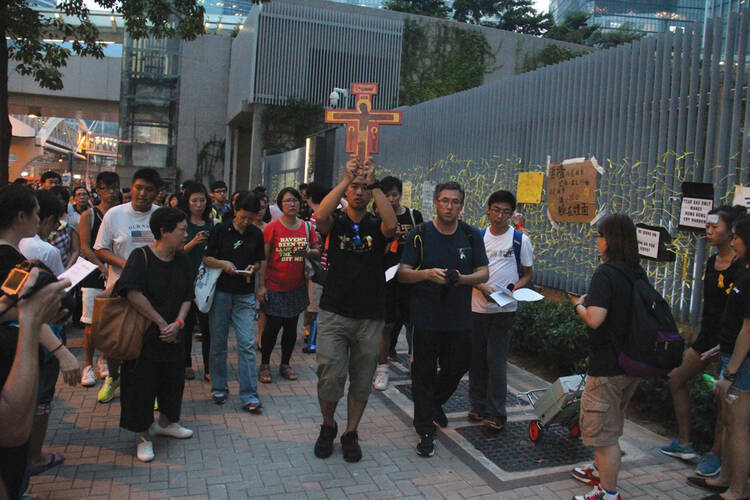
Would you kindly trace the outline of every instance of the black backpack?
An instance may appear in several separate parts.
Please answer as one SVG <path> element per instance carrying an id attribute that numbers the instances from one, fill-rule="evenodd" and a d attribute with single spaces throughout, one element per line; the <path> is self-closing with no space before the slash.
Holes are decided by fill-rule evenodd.
<path id="1" fill-rule="evenodd" d="M 644 377 L 662 377 L 681 364 L 685 343 L 684 338 L 680 335 L 669 305 L 644 276 L 638 276 L 632 269 L 622 262 L 606 264 L 624 275 L 631 284 L 633 289 L 630 319 L 622 337 L 614 340 L 618 353 L 618 364 L 629 375 Z"/>

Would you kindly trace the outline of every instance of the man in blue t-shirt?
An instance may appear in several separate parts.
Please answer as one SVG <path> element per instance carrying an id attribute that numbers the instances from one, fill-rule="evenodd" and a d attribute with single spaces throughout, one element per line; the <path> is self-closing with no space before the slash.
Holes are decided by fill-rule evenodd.
<path id="1" fill-rule="evenodd" d="M 442 427 L 448 426 L 442 406 L 452 395 L 469 366 L 471 355 L 470 333 L 472 326 L 471 305 L 472 287 L 489 280 L 488 261 L 480 231 L 457 219 L 464 205 L 465 193 L 457 182 L 448 182 L 436 186 L 433 201 L 436 212 L 435 220 L 420 225 L 409 233 L 404 248 L 398 273 L 399 282 L 414 284 L 411 294 L 411 320 L 414 326 L 413 340 L 412 391 L 414 403 L 414 426 L 421 438 L 416 454 L 427 457 L 434 455 L 435 421 Z M 438 362 L 442 370 L 437 372 Z"/>

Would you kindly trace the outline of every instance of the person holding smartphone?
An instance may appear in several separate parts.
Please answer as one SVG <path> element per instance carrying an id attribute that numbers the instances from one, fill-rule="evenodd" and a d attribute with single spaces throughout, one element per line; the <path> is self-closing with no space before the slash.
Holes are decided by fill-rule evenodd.
<path id="1" fill-rule="evenodd" d="M 227 372 L 227 344 L 230 321 L 237 339 L 240 397 L 244 410 L 255 413 L 262 406 L 257 391 L 257 380 L 255 338 L 257 331 L 255 321 L 255 286 L 253 274 L 239 274 L 238 270 L 246 271 L 257 270 L 266 258 L 264 250 L 263 234 L 253 223 L 260 206 L 257 198 L 249 193 L 236 204 L 234 218 L 216 225 L 210 233 L 203 262 L 208 267 L 223 269 L 217 281 L 213 304 L 209 314 L 211 337 L 210 369 L 213 402 L 222 405 L 228 397 Z"/>
<path id="2" fill-rule="evenodd" d="M 271 383 L 270 356 L 277 339 L 279 331 L 283 326 L 281 363 L 279 370 L 280 375 L 289 380 L 297 380 L 297 375 L 289 364 L 296 340 L 297 323 L 299 316 L 309 303 L 306 281 L 304 276 L 305 258 L 319 258 L 320 250 L 316 232 L 313 227 L 298 217 L 302 199 L 301 194 L 293 187 L 285 187 L 277 195 L 276 204 L 282 208 L 282 217 L 269 223 L 264 230 L 265 253 L 269 258 L 261 266 L 258 279 L 257 300 L 263 304 L 267 317 L 261 343 L 262 359 L 259 371 L 259 380 L 263 383 Z"/>
<path id="3" fill-rule="evenodd" d="M 188 242 L 183 249 L 190 259 L 193 276 L 195 276 L 204 255 L 210 231 L 213 226 L 209 201 L 208 192 L 203 184 L 196 182 L 187 182 L 184 187 L 184 195 L 181 199 L 179 208 L 188 215 L 187 235 Z M 202 354 L 204 365 L 204 381 L 210 381 L 209 355 L 210 351 L 210 332 L 208 314 L 200 312 L 194 302 L 185 321 L 184 335 L 185 361 L 185 378 L 190 381 L 196 377 L 192 366 L 192 335 L 195 324 L 199 324 L 202 337 Z"/>

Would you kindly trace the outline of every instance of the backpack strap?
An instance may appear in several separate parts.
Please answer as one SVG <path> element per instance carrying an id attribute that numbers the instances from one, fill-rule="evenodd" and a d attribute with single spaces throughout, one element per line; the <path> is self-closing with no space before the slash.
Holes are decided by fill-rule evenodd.
<path id="1" fill-rule="evenodd" d="M 418 250 L 418 259 L 417 264 L 414 269 L 418 270 L 422 267 L 423 263 L 423 257 L 424 249 L 423 236 L 425 233 L 425 222 L 415 226 L 415 232 L 416 232 L 413 243 L 414 244 L 414 248 Z"/>
<path id="2" fill-rule="evenodd" d="M 414 216 L 413 211 L 412 209 L 407 207 L 407 211 L 409 214 L 412 224 L 413 227 L 417 225 Z"/>
<path id="3" fill-rule="evenodd" d="M 519 279 L 522 275 L 521 256 L 521 249 L 523 238 L 523 233 L 517 229 L 513 228 L 513 238 L 512 242 L 513 246 L 513 250 L 516 262 Z"/>

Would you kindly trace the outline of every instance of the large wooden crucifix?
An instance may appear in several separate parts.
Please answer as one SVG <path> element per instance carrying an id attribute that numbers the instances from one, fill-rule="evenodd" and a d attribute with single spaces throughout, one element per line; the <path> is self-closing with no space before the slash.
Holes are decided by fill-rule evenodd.
<path id="1" fill-rule="evenodd" d="M 402 111 L 372 110 L 372 96 L 378 94 L 378 83 L 352 83 L 351 91 L 356 97 L 355 110 L 342 110 L 330 109 L 325 111 L 325 123 L 344 123 L 346 127 L 346 144 L 345 151 L 349 153 L 356 153 L 362 163 L 371 155 L 378 152 L 379 144 L 379 125 L 400 125 L 402 121 Z"/>

